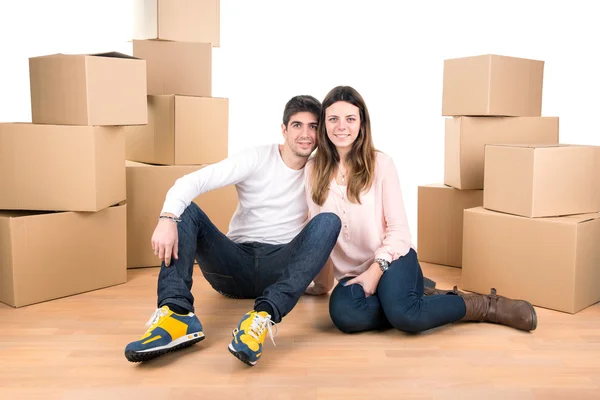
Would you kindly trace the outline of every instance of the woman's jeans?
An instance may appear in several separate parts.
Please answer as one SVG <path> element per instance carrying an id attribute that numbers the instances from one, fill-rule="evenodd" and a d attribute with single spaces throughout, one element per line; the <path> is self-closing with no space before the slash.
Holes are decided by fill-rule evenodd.
<path id="1" fill-rule="evenodd" d="M 335 326 L 343 332 L 349 333 L 383 329 L 393 327 L 404 332 L 415 333 L 460 320 L 466 313 L 465 304 L 462 298 L 456 295 L 445 295 L 423 296 L 423 274 L 417 258 L 417 254 L 412 248 L 408 254 L 391 263 L 388 270 L 384 273 L 379 282 L 377 291 L 374 295 L 367 297 L 361 285 L 357 284 L 345 286 L 346 282 L 352 278 L 342 279 L 332 292 L 329 305 L 330 316 Z"/>

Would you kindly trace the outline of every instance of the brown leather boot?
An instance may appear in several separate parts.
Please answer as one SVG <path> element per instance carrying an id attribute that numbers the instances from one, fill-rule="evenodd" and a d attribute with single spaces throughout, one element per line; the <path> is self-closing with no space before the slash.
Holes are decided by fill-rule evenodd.
<path id="1" fill-rule="evenodd" d="M 465 293 L 458 291 L 457 286 L 454 286 L 453 290 L 444 290 L 427 287 L 424 287 L 424 296 L 441 295 L 451 294 L 458 295 L 462 295 Z"/>
<path id="2" fill-rule="evenodd" d="M 452 293 L 452 291 L 450 290 L 444 290 L 426 287 L 424 287 L 424 296 L 443 295 L 450 293 Z"/>
<path id="3" fill-rule="evenodd" d="M 466 314 L 461 321 L 476 321 L 496 323 L 508 326 L 525 331 L 532 331 L 536 329 L 537 325 L 537 318 L 535 310 L 529 302 L 522 300 L 513 300 L 496 294 L 496 289 L 492 287 L 490 295 L 484 295 L 473 293 L 457 293 L 465 300 Z"/>

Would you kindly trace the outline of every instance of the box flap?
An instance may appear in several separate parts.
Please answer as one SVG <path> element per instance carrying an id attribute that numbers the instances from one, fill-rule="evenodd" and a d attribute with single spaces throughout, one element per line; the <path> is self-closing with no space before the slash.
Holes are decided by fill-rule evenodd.
<path id="1" fill-rule="evenodd" d="M 138 167 L 149 166 L 149 164 L 147 164 L 139 162 L 134 161 L 126 160 L 126 164 L 125 162 L 126 167 Z"/>
<path id="2" fill-rule="evenodd" d="M 565 147 L 570 146 L 570 145 L 558 143 L 550 144 L 536 143 L 538 144 L 532 143 L 527 144 L 525 143 L 497 143 L 495 144 L 485 144 L 486 148 L 488 146 L 511 147 L 531 148 L 535 149 L 536 148 L 546 148 Z"/>
<path id="3" fill-rule="evenodd" d="M 528 217 L 489 210 L 482 207 L 476 207 L 474 208 L 465 209 L 465 212 L 475 213 L 485 215 L 495 215 L 500 217 L 525 219 L 535 221 L 574 225 L 595 220 L 600 218 L 600 213 L 591 213 L 572 215 L 549 217 Z"/>
<path id="4" fill-rule="evenodd" d="M 1 211 L 0 212 L 0 218 L 16 218 L 29 217 L 39 215 L 54 214 L 59 212 L 49 211 L 33 211 L 11 210 L 3 210 Z"/>
<path id="5" fill-rule="evenodd" d="M 420 187 L 429 188 L 450 189 L 455 189 L 447 185 L 440 183 L 431 183 L 433 184 L 428 184 L 420 185 Z"/>
<path id="6" fill-rule="evenodd" d="M 113 58 L 117 58 L 132 59 L 138 60 L 141 58 L 139 58 L 125 54 L 119 52 L 111 51 L 113 52 L 100 53 L 90 54 L 90 56 L 105 57 Z"/>
<path id="7" fill-rule="evenodd" d="M 77 54 L 57 53 L 45 55 L 30 57 L 30 59 L 46 58 L 53 57 L 82 57 L 89 56 L 104 57 L 115 58 L 132 59 L 139 60 L 140 58 L 114 51 L 110 51 L 112 52 L 108 52 L 85 54 Z"/>
<path id="8" fill-rule="evenodd" d="M 585 214 L 571 215 L 567 216 L 550 218 L 548 219 L 559 220 L 566 223 L 579 224 L 592 221 L 600 218 L 600 213 L 587 213 Z"/>

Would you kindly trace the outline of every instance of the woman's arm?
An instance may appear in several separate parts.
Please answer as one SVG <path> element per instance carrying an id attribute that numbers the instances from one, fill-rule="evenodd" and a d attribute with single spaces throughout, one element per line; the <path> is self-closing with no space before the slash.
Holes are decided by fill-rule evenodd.
<path id="1" fill-rule="evenodd" d="M 408 253 L 411 247 L 411 238 L 400 184 L 396 168 L 391 158 L 387 155 L 385 160 L 382 164 L 382 191 L 383 213 L 386 228 L 382 246 L 377 249 L 375 253 L 375 258 L 380 258 L 390 262 Z"/>

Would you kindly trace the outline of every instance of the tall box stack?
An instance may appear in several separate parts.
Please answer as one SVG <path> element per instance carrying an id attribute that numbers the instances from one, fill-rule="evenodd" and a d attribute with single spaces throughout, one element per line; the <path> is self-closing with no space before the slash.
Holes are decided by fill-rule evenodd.
<path id="1" fill-rule="evenodd" d="M 0 301 L 15 308 L 126 282 L 126 237 L 125 126 L 147 124 L 146 89 L 146 61 L 118 53 L 104 53 L 89 55 L 73 55 L 59 54 L 30 58 L 29 62 L 32 123 L 0 123 L 0 227 Z"/>
<path id="2" fill-rule="evenodd" d="M 228 98 L 212 98 L 212 48 L 220 46 L 220 0 L 135 0 L 134 7 L 133 55 L 147 62 L 147 92 L 148 125 L 126 128 L 126 141 L 128 214 L 128 259 L 127 264 L 129 268 L 160 266 L 160 261 L 151 248 L 151 238 L 167 192 L 179 177 L 225 159 L 228 154 Z M 230 219 L 237 206 L 237 194 L 234 187 L 230 186 L 201 195 L 195 200 L 209 216 L 221 232 L 227 233 Z"/>
<path id="3" fill-rule="evenodd" d="M 600 247 L 596 245 L 600 240 L 600 147 L 558 144 L 558 118 L 541 117 L 543 74 L 543 61 L 489 55 L 447 60 L 444 65 L 443 115 L 451 117 L 446 122 L 445 184 L 460 190 L 482 190 L 482 205 L 463 210 L 462 289 L 485 294 L 494 286 L 500 295 L 527 300 L 537 306 L 574 313 L 600 300 Z"/>
<path id="4" fill-rule="evenodd" d="M 446 117 L 445 128 L 444 184 L 419 186 L 418 191 L 418 250 L 420 260 L 460 268 L 463 264 L 463 210 L 483 205 L 484 191 L 484 152 L 486 144 L 503 143 L 528 144 L 558 144 L 559 121 L 557 117 L 541 117 L 541 111 L 544 61 L 494 55 L 484 55 L 444 60 L 443 72 L 442 115 Z"/>

